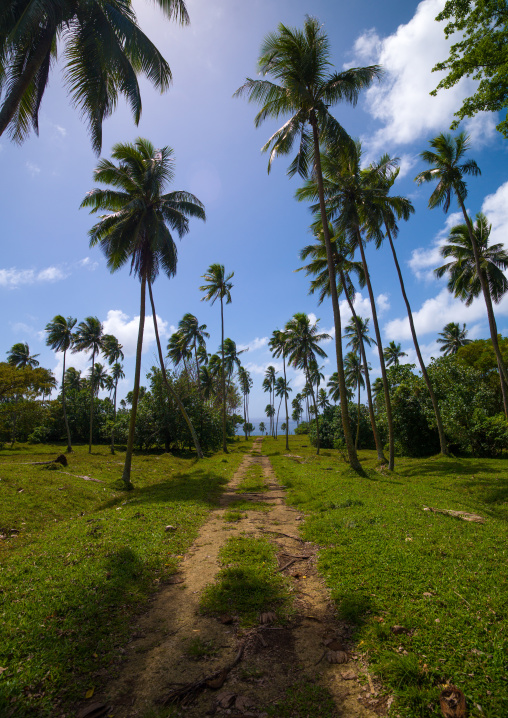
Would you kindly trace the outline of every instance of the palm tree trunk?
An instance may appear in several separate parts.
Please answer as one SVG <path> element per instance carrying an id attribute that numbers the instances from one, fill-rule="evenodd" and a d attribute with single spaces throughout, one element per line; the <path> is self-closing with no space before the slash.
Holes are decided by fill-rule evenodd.
<path id="1" fill-rule="evenodd" d="M 141 361 L 145 316 L 145 300 L 146 276 L 144 273 L 141 280 L 140 316 L 138 334 L 136 357 L 135 375 L 128 437 L 125 461 L 122 478 L 125 490 L 130 490 L 134 488 L 130 479 L 131 467 L 134 439 L 137 408 L 140 384 Z"/>
<path id="2" fill-rule="evenodd" d="M 335 271 L 333 261 L 324 196 L 323 180 L 320 157 L 319 136 L 316 118 L 312 110 L 310 120 L 313 131 L 315 167 L 323 232 L 326 250 L 329 279 L 335 331 L 335 342 L 337 362 L 337 370 L 339 382 L 339 391 L 341 399 L 341 413 L 344 436 L 350 466 L 357 472 L 362 472 L 362 468 L 357 456 L 353 443 L 347 407 L 347 393 L 344 372 L 342 346 L 342 335 L 340 310 L 337 293 Z"/>
<path id="3" fill-rule="evenodd" d="M 113 424 L 113 425 L 111 433 L 111 443 L 110 450 L 112 455 L 116 454 L 115 453 L 114 435 L 115 427 L 114 422 Z M 118 380 L 117 378 L 115 382 L 114 397 L 114 421 L 115 423 L 116 421 L 116 414 L 117 392 L 117 388 Z"/>
<path id="4" fill-rule="evenodd" d="M 358 392 L 357 415 L 357 426 L 355 442 L 355 450 L 358 450 L 358 446 L 360 427 L 360 375 L 358 378 Z"/>
<path id="5" fill-rule="evenodd" d="M 174 389 L 171 385 L 167 376 L 161 346 L 158 330 L 158 327 L 152 290 L 150 281 L 148 281 L 148 287 L 153 319 L 155 333 L 160 365 L 163 378 L 167 391 L 175 400 L 186 422 L 192 437 L 198 458 L 202 460 L 203 454 L 195 430 L 182 402 Z"/>
<path id="6" fill-rule="evenodd" d="M 432 403 L 436 420 L 439 438 L 441 454 L 448 456 L 449 454 L 445 435 L 438 403 L 421 353 L 413 321 L 411 308 L 408 299 L 393 241 L 390 230 L 385 222 L 385 226 L 397 272 L 401 289 L 407 312 L 412 337 L 424 380 L 426 384 Z"/>
<path id="7" fill-rule="evenodd" d="M 388 466 L 389 470 L 394 470 L 394 445 L 393 424 L 390 397 L 382 346 L 382 341 L 380 333 L 374 296 L 364 250 L 362 237 L 358 228 L 356 230 L 362 261 L 367 286 L 372 310 L 372 315 L 375 331 L 383 383 L 386 409 L 389 432 L 389 459 Z"/>
<path id="8" fill-rule="evenodd" d="M 347 286 L 343 269 L 339 267 L 342 286 L 344 287 L 345 294 L 355 325 L 359 341 L 360 352 L 364 368 L 365 380 L 368 399 L 369 412 L 372 429 L 374 437 L 378 460 L 384 464 L 388 463 L 384 454 L 383 449 L 379 434 L 375 417 L 368 366 L 364 343 L 357 316 L 353 303 L 346 288 Z"/>
<path id="9" fill-rule="evenodd" d="M 221 380 L 222 384 L 223 404 L 223 452 L 228 453 L 226 438 L 226 391 L 225 384 L 224 361 L 224 330 L 223 307 L 223 298 L 221 295 L 220 299 L 221 303 L 221 354 L 222 358 L 221 367 Z"/>
<path id="10" fill-rule="evenodd" d="M 66 429 L 67 439 L 67 453 L 72 453 L 72 449 L 70 432 L 67 415 L 66 409 L 65 386 L 65 375 L 66 355 L 66 351 L 64 351 L 63 356 L 63 362 L 62 385 L 62 403 L 64 419 Z"/>
<path id="11" fill-rule="evenodd" d="M 289 451 L 289 443 L 288 438 L 289 426 L 288 403 L 288 398 L 287 391 L 285 391 L 285 401 L 286 423 L 286 429 L 285 433 L 286 441 L 286 450 Z M 285 387 L 287 387 L 286 374 L 285 356 L 285 352 L 283 350 L 283 363 L 284 379 Z"/>
<path id="12" fill-rule="evenodd" d="M 473 251 L 476 269 L 481 285 L 486 305 L 492 344 L 495 352 L 501 379 L 508 387 L 508 373 L 499 347 L 497 329 L 490 292 L 486 279 L 481 267 L 479 253 L 474 236 L 473 228 L 461 197 L 457 192 L 457 197 L 467 226 Z M 505 401 L 504 405 L 505 413 L 508 417 L 508 408 Z M 504 401 L 506 392 L 503 391 L 503 399 Z"/>
<path id="13" fill-rule="evenodd" d="M 92 367 L 90 383 L 91 384 L 90 391 L 90 409 L 89 432 L 89 454 L 91 454 L 92 441 L 93 425 L 94 392 L 94 371 L 95 347 L 94 345 L 92 356 Z"/>
<path id="14" fill-rule="evenodd" d="M 305 374 L 309 385 L 314 406 L 316 426 L 316 433 L 317 449 L 316 454 L 319 455 L 320 451 L 319 423 L 318 411 L 314 392 L 308 371 L 307 363 L 305 361 L 304 368 Z"/>

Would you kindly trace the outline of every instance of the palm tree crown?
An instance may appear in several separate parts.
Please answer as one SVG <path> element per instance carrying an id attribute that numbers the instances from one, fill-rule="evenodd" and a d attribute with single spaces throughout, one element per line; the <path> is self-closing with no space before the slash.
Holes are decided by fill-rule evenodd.
<path id="1" fill-rule="evenodd" d="M 15 343 L 7 353 L 8 357 L 7 361 L 12 366 L 19 368 L 35 368 L 39 366 L 39 363 L 36 358 L 40 354 L 30 355 L 29 345 L 26 343 Z"/>
<path id="2" fill-rule="evenodd" d="M 407 356 L 407 353 L 401 351 L 401 343 L 397 344 L 395 341 L 391 341 L 388 346 L 383 349 L 384 358 L 388 367 L 392 365 L 399 366 L 399 359 L 404 356 Z"/>
<path id="3" fill-rule="evenodd" d="M 466 338 L 468 333 L 464 322 L 461 330 L 459 323 L 449 322 L 439 334 L 438 337 L 437 342 L 441 344 L 440 351 L 444 353 L 445 356 L 456 354 L 461 347 L 471 343 L 472 340 Z"/>

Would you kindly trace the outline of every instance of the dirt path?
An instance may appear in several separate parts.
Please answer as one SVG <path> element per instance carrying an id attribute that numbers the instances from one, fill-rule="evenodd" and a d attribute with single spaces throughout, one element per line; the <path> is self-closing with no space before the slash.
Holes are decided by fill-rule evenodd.
<path id="1" fill-rule="evenodd" d="M 206 715 L 260 717 L 269 705 L 283 699 L 287 689 L 311 680 L 327 688 L 334 698 L 337 716 L 369 718 L 386 713 L 386 699 L 380 696 L 365 667 L 356 660 L 349 627 L 337 620 L 325 586 L 315 569 L 316 546 L 298 539 L 300 514 L 285 504 L 283 491 L 277 482 L 269 460 L 261 454 L 261 439 L 256 439 L 250 456 L 246 456 L 221 498 L 219 506 L 202 528 L 197 539 L 184 559 L 174 584 L 166 586 L 154 597 L 152 608 L 134 625 L 132 638 L 127 647 L 119 674 L 92 703 L 108 705 L 108 710 L 94 715 L 113 715 L 117 718 L 141 718 L 157 716 L 165 698 L 178 686 L 199 680 L 230 664 L 237 654 L 240 644 L 245 646 L 242 659 L 228 674 L 224 684 L 216 690 L 207 688 L 197 693 L 193 701 L 172 714 L 200 718 Z M 198 609 L 200 593 L 219 571 L 218 554 L 221 547 L 231 536 L 267 537 L 276 547 L 281 569 L 295 557 L 304 556 L 311 558 L 296 560 L 283 570 L 292 580 L 296 612 L 289 624 L 282 627 L 276 623 L 241 632 L 235 622 L 225 625 L 215 618 L 200 615 Z M 234 524 L 224 522 L 223 516 L 229 505 L 238 499 L 269 503 L 270 512 L 246 511 L 246 517 Z M 254 494 L 239 494 L 236 489 L 250 467 L 257 462 L 261 467 L 268 487 L 266 491 Z M 218 654 L 205 660 L 196 660 L 189 656 L 189 643 L 197 637 L 218 647 Z M 348 652 L 348 661 L 343 664 L 330 664 L 327 659 L 327 645 L 332 638 Z M 92 707 L 90 701 L 80 708 L 83 716 Z"/>

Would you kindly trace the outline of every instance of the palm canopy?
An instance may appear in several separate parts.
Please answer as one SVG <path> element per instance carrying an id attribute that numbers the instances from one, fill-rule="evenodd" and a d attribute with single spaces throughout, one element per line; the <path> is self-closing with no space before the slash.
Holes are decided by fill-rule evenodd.
<path id="1" fill-rule="evenodd" d="M 451 229 L 447 242 L 440 250 L 441 257 L 452 260 L 433 271 L 438 278 L 448 274 L 448 290 L 462 300 L 468 306 L 481 294 L 482 290 L 480 279 L 477 272 L 474 254 L 467 224 L 460 224 Z M 478 250 L 481 270 L 486 278 L 492 300 L 497 304 L 508 290 L 508 282 L 503 270 L 508 269 L 508 254 L 501 243 L 489 246 L 489 239 L 491 228 L 485 215 L 478 213 L 473 228 L 474 236 Z"/>
<path id="2" fill-rule="evenodd" d="M 172 78 L 169 66 L 157 49 L 139 28 L 131 0 L 17 0 L 9 0 L 0 14 L 0 90 L 5 90 L 0 111 L 0 136 L 7 128 L 14 142 L 22 142 L 33 129 L 37 134 L 40 105 L 49 80 L 49 73 L 57 58 L 57 50 L 63 61 L 63 78 L 73 104 L 87 121 L 93 149 L 100 154 L 102 142 L 102 122 L 113 113 L 121 95 L 125 98 L 132 112 L 135 123 L 139 123 L 142 105 L 137 75 L 144 74 L 153 85 L 162 92 L 168 88 Z M 155 0 L 169 18 L 179 20 L 183 25 L 189 22 L 184 0 Z"/>
<path id="3" fill-rule="evenodd" d="M 113 146 L 112 157 L 118 164 L 106 159 L 100 161 L 94 173 L 95 180 L 100 183 L 112 185 L 112 190 L 95 188 L 89 192 L 80 207 L 89 207 L 92 214 L 106 209 L 112 213 L 104 216 L 89 231 L 90 247 L 99 244 L 106 257 L 109 269 L 114 272 L 130 260 L 131 273 L 140 278 L 145 277 L 151 285 L 161 269 L 169 278 L 175 275 L 177 263 L 177 250 L 171 232 L 176 232 L 180 238 L 189 232 L 189 216 L 205 220 L 204 206 L 194 195 L 183 191 L 164 192 L 167 183 L 174 179 L 174 166 L 173 149 L 167 146 L 157 150 L 150 141 L 138 137 L 134 143 L 119 143 Z"/>
<path id="4" fill-rule="evenodd" d="M 80 323 L 77 328 L 74 337 L 72 348 L 73 353 L 82 351 L 86 352 L 90 352 L 93 356 L 102 350 L 103 330 L 102 324 L 97 317 L 90 316 Z"/>
<path id="5" fill-rule="evenodd" d="M 29 345 L 26 343 L 19 343 L 15 343 L 7 353 L 8 356 L 7 360 L 10 365 L 19 368 L 29 368 L 33 369 L 39 366 L 39 363 L 36 358 L 40 354 L 30 355 Z"/>
<path id="6" fill-rule="evenodd" d="M 247 95 L 248 100 L 263 105 L 255 119 L 256 128 L 269 118 L 278 119 L 286 114 L 291 116 L 280 129 L 275 132 L 261 150 L 269 153 L 268 171 L 275 156 L 291 154 L 294 145 L 298 142 L 298 151 L 287 172 L 291 177 L 296 173 L 303 177 L 307 176 L 309 166 L 314 160 L 314 147 L 312 135 L 307 128 L 309 124 L 319 130 L 322 140 L 329 138 L 335 141 L 351 142 L 349 136 L 329 111 L 329 107 L 343 101 L 355 105 L 362 89 L 367 88 L 375 78 L 381 77 L 381 68 L 377 66 L 349 69 L 343 72 L 333 71 L 329 41 L 317 19 L 307 16 L 302 30 L 287 27 L 280 22 L 277 33 L 270 33 L 264 40 L 258 62 L 258 73 L 265 78 L 271 76 L 276 82 L 266 79 L 257 80 L 249 78 L 236 92 L 235 96 Z"/>
<path id="7" fill-rule="evenodd" d="M 230 280 L 234 277 L 234 271 L 226 276 L 224 265 L 216 263 L 211 265 L 202 278 L 205 279 L 206 284 L 199 288 L 206 294 L 201 301 L 210 301 L 212 306 L 217 299 L 226 300 L 226 304 L 231 303 L 231 290 L 234 286 Z"/>
<path id="8" fill-rule="evenodd" d="M 316 362 L 316 356 L 323 358 L 327 356 L 326 352 L 319 346 L 319 342 L 330 339 L 329 335 L 325 333 L 319 333 L 317 325 L 318 320 L 313 325 L 306 313 L 296 313 L 293 317 L 286 325 L 285 330 L 288 336 L 288 353 L 289 363 L 296 368 L 301 368 L 305 369 L 306 373 L 311 365 Z"/>
<path id="9" fill-rule="evenodd" d="M 57 352 L 66 352 L 70 347 L 73 340 L 72 331 L 77 322 L 76 318 L 70 317 L 65 318 L 61 315 L 56 315 L 51 322 L 47 323 L 45 330 L 47 334 L 46 343 L 51 349 Z"/>
<path id="10" fill-rule="evenodd" d="M 369 335 L 369 324 L 370 318 L 363 319 L 363 318 L 357 315 L 355 323 L 354 318 L 351 318 L 344 331 L 344 338 L 348 339 L 347 346 L 350 346 L 353 352 L 359 353 L 360 349 L 360 341 L 359 332 L 362 341 L 370 347 L 372 344 L 377 345 L 376 341 Z"/>
<path id="11" fill-rule="evenodd" d="M 115 336 L 111 334 L 105 334 L 102 338 L 102 351 L 110 366 L 119 361 L 124 359 L 123 346 Z"/>
<path id="12" fill-rule="evenodd" d="M 471 343 L 472 340 L 466 338 L 468 333 L 464 322 L 461 330 L 459 323 L 449 322 L 438 335 L 437 343 L 441 343 L 440 351 L 444 353 L 445 356 L 456 354 L 461 347 Z"/>
<path id="13" fill-rule="evenodd" d="M 194 346 L 197 352 L 197 347 L 205 346 L 205 339 L 207 339 L 211 336 L 206 332 L 207 326 L 206 324 L 200 325 L 196 317 L 190 313 L 186 313 L 180 321 L 179 324 L 179 330 L 185 341 L 188 346 Z"/>
<path id="14" fill-rule="evenodd" d="M 383 351 L 384 358 L 388 367 L 392 365 L 399 366 L 399 359 L 404 356 L 407 356 L 407 353 L 401 351 L 401 345 L 392 340 L 387 347 L 384 348 Z"/>
<path id="15" fill-rule="evenodd" d="M 437 181 L 438 183 L 431 195 L 428 204 L 431 209 L 441 205 L 446 213 L 450 207 L 452 192 L 456 194 L 459 204 L 463 203 L 467 196 L 467 187 L 463 178 L 465 174 L 475 176 L 482 173 L 474 160 L 463 161 L 464 155 L 470 147 L 469 137 L 463 132 L 455 137 L 442 133 L 430 141 L 431 150 L 425 150 L 420 155 L 421 159 L 433 167 L 418 174 L 415 180 L 419 185 L 425 182 Z"/>
<path id="16" fill-rule="evenodd" d="M 365 387 L 365 382 L 363 376 L 363 366 L 359 355 L 353 351 L 349 351 L 345 358 L 345 372 L 347 384 L 353 389 Z"/>

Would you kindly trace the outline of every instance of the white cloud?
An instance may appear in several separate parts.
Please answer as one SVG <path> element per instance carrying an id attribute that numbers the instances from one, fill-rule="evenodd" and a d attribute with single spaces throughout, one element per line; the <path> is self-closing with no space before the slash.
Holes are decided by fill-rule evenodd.
<path id="1" fill-rule="evenodd" d="M 363 296 L 361 292 L 356 292 L 353 304 L 356 314 L 363 318 L 372 318 L 372 313 L 370 301 L 368 296 Z M 390 307 L 389 299 L 387 294 L 381 293 L 375 299 L 377 312 L 378 316 L 382 315 L 388 311 Z M 352 315 L 347 300 L 343 299 L 340 303 L 340 307 L 342 324 L 345 325 L 350 319 Z"/>
<path id="2" fill-rule="evenodd" d="M 410 171 L 416 164 L 418 160 L 418 156 L 407 154 L 402 154 L 400 158 L 399 167 L 399 172 L 398 179 L 400 179 L 407 175 Z"/>
<path id="3" fill-rule="evenodd" d="M 251 373 L 257 375 L 264 376 L 268 366 L 273 366 L 278 374 L 283 371 L 283 363 L 274 361 L 267 361 L 266 363 L 260 364 L 251 362 L 244 364 L 245 368 Z"/>
<path id="4" fill-rule="evenodd" d="M 487 196 L 484 201 L 482 206 L 482 210 L 487 217 L 492 226 L 490 240 L 490 244 L 501 243 L 508 249 L 508 180 L 497 189 L 495 193 Z"/>
<path id="5" fill-rule="evenodd" d="M 255 351 L 261 348 L 266 346 L 268 343 L 268 337 L 264 337 L 260 338 L 256 337 L 256 338 L 247 344 L 243 345 L 243 344 L 238 346 L 238 350 L 251 351 Z"/>
<path id="6" fill-rule="evenodd" d="M 90 271 L 94 271 L 99 265 L 100 264 L 96 261 L 91 262 L 93 261 L 89 257 L 85 257 L 77 262 L 77 266 L 88 269 Z"/>
<path id="7" fill-rule="evenodd" d="M 463 221 L 463 216 L 461 212 L 456 212 L 447 216 L 444 226 L 439 232 L 431 244 L 429 248 L 418 248 L 413 250 L 411 258 L 408 263 L 415 276 L 420 280 L 431 281 L 435 279 L 433 271 L 436 267 L 440 266 L 444 261 L 440 253 L 441 248 L 446 242 L 451 228 Z"/>
<path id="8" fill-rule="evenodd" d="M 16 334 L 21 334 L 27 336 L 34 336 L 36 333 L 33 327 L 23 322 L 17 322 L 12 325 L 12 331 Z"/>
<path id="9" fill-rule="evenodd" d="M 413 17 L 407 24 L 399 26 L 394 34 L 380 40 L 375 30 L 370 29 L 356 40 L 354 47 L 354 59 L 348 66 L 375 62 L 383 67 L 385 75 L 382 81 L 372 86 L 366 93 L 367 111 L 384 125 L 364 144 L 371 154 L 394 144 L 407 144 L 431 132 L 442 131 L 443 127 L 448 127 L 454 118 L 454 113 L 461 105 L 463 99 L 474 92 L 477 82 L 465 77 L 453 88 L 439 91 L 435 97 L 429 94 L 438 84 L 444 73 L 431 71 L 435 64 L 448 56 L 450 45 L 455 38 L 446 40 L 443 29 L 444 23 L 435 22 L 435 17 L 443 8 L 444 0 L 423 0 L 419 4 Z M 467 130 L 484 141 L 493 135 L 493 120 L 490 114 L 482 113 L 466 126 Z"/>
<path id="10" fill-rule="evenodd" d="M 32 177 L 35 177 L 40 174 L 41 170 L 39 166 L 38 166 L 34 163 L 28 161 L 24 164 Z"/>
<path id="11" fill-rule="evenodd" d="M 53 266 L 40 270 L 29 269 L 19 270 L 15 267 L 8 269 L 0 269 L 0 286 L 13 289 L 23 285 L 31 285 L 36 283 L 55 282 L 63 279 L 68 276 L 66 272 L 60 268 Z"/>
<path id="12" fill-rule="evenodd" d="M 126 357 L 134 356 L 136 353 L 137 341 L 139 326 L 139 315 L 131 318 L 120 310 L 108 310 L 107 318 L 103 323 L 104 334 L 113 334 L 123 346 L 123 350 Z M 145 320 L 143 340 L 143 353 L 145 353 L 150 349 L 150 345 L 155 341 L 155 332 L 152 316 L 147 316 Z M 160 338 L 168 336 L 168 323 L 157 315 L 157 322 Z"/>

